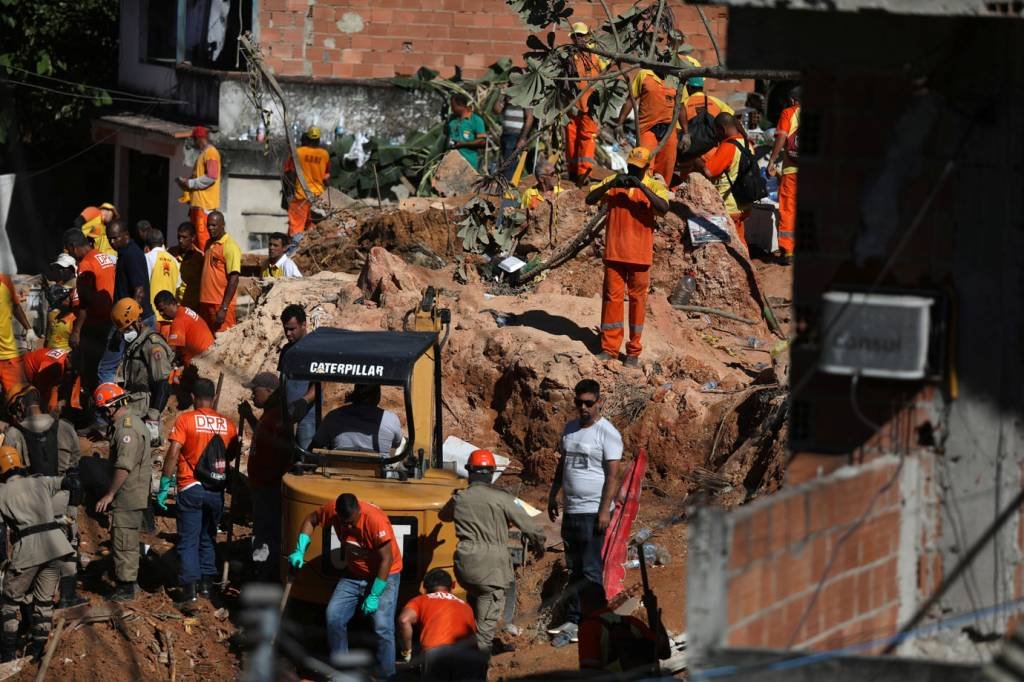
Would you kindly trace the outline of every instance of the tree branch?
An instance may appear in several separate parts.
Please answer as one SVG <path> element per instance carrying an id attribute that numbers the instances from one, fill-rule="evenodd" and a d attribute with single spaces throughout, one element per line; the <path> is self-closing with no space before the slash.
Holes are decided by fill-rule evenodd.
<path id="1" fill-rule="evenodd" d="M 616 49 L 619 56 L 623 55 L 624 51 L 622 43 L 616 26 L 616 22 L 611 12 L 606 0 L 599 0 L 607 18 L 616 44 Z M 639 141 L 640 132 L 639 127 L 639 109 L 628 80 L 626 80 L 627 94 L 630 99 L 633 108 L 634 116 L 634 131 L 637 141 Z M 621 71 L 621 63 L 625 59 L 612 57 Z M 586 50 L 602 56 L 606 56 L 589 48 L 589 46 L 584 48 Z"/>
<path id="2" fill-rule="evenodd" d="M 654 34 L 648 50 L 647 59 L 651 60 L 653 59 L 657 44 L 657 39 L 661 18 L 665 3 L 665 0 L 659 0 L 658 8 L 653 26 L 654 30 Z M 699 7 L 697 11 L 701 11 Z"/>
<path id="3" fill-rule="evenodd" d="M 705 67 L 679 66 L 649 60 L 626 54 L 611 53 L 592 47 L 580 48 L 608 59 L 649 68 L 677 75 L 681 80 L 693 76 L 704 76 L 721 80 L 755 78 L 777 80 L 798 80 L 801 76 L 801 72 L 797 71 L 758 69 L 732 69 L 722 66 Z"/>

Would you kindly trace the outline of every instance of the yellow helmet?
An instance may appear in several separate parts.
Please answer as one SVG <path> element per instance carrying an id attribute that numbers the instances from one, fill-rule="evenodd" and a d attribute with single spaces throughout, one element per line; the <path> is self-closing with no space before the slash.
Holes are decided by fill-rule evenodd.
<path id="1" fill-rule="evenodd" d="M 570 36 L 575 35 L 589 35 L 590 31 L 589 27 L 586 23 L 582 22 L 576 22 L 571 24 L 571 29 Z"/>
<path id="2" fill-rule="evenodd" d="M 0 446 L 0 476 L 15 470 L 23 468 L 24 465 L 21 454 L 15 449 L 9 446 Z"/>
<path id="3" fill-rule="evenodd" d="M 111 320 L 119 331 L 123 331 L 140 318 L 142 311 L 140 304 L 133 298 L 129 297 L 125 297 L 116 302 L 111 312 Z"/>
<path id="4" fill-rule="evenodd" d="M 306 137 L 311 140 L 319 141 L 321 137 L 321 131 L 319 127 L 315 126 L 310 126 L 306 132 Z"/>

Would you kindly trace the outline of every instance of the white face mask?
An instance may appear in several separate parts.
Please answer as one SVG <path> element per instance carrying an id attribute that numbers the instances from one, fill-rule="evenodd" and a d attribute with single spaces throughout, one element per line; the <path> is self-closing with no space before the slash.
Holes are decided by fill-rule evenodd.
<path id="1" fill-rule="evenodd" d="M 122 333 L 124 341 L 129 344 L 138 338 L 139 332 L 133 329 L 131 329 Z"/>

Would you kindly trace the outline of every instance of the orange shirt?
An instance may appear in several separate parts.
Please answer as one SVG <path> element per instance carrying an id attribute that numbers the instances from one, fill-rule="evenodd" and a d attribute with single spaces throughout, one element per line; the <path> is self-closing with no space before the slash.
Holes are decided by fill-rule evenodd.
<path id="1" fill-rule="evenodd" d="M 798 104 L 786 108 L 782 111 L 777 127 L 778 131 L 786 133 L 787 136 L 796 134 L 798 132 L 800 123 L 800 105 Z M 783 146 L 783 156 L 782 175 L 797 173 L 797 165 L 790 157 Z"/>
<path id="2" fill-rule="evenodd" d="M 635 187 L 625 188 L 617 187 L 608 191 L 604 196 L 608 211 L 604 260 L 637 265 L 651 265 L 653 261 L 653 233 L 655 226 L 655 214 L 650 202 L 641 189 Z M 670 197 L 668 189 L 662 181 L 647 173 L 642 182 L 658 196 L 666 200 Z M 618 174 L 610 176 L 597 186 L 611 182 Z"/>
<path id="3" fill-rule="evenodd" d="M 370 503 L 359 501 L 360 515 L 354 528 L 350 531 L 344 531 L 337 515 L 334 501 L 330 501 L 317 510 L 317 523 L 326 533 L 328 524 L 332 527 L 345 549 L 348 572 L 353 578 L 371 580 L 376 577 L 379 566 L 378 549 L 389 541 L 392 545 L 392 561 L 388 574 L 394 574 L 403 570 L 401 551 L 388 518 L 380 508 Z"/>
<path id="4" fill-rule="evenodd" d="M 194 476 L 194 468 L 206 447 L 215 435 L 219 435 L 229 451 L 237 437 L 237 430 L 234 424 L 211 408 L 201 408 L 181 413 L 177 418 L 167 440 L 178 443 L 183 447 L 178 461 L 177 484 L 179 492 L 198 483 Z"/>
<path id="5" fill-rule="evenodd" d="M 94 249 L 79 262 L 75 295 L 79 306 L 84 304 L 87 312 L 86 325 L 106 324 L 109 320 L 113 302 L 115 283 L 116 258 Z"/>
<path id="6" fill-rule="evenodd" d="M 454 644 L 475 634 L 476 626 L 473 611 L 467 603 L 449 592 L 439 591 L 420 595 L 410 600 L 405 607 L 415 613 L 421 629 L 419 640 L 423 650 Z"/>
<path id="7" fill-rule="evenodd" d="M 241 272 L 241 251 L 232 238 L 225 233 L 219 240 L 215 241 L 211 239 L 208 243 L 204 256 L 204 261 L 200 284 L 200 303 L 221 305 L 227 286 L 229 274 Z"/>
<path id="8" fill-rule="evenodd" d="M 723 102 L 715 97 L 706 95 L 706 93 L 700 92 L 689 96 L 685 102 L 687 121 L 691 120 L 700 112 L 704 110 L 706 101 L 707 110 L 710 116 L 714 117 L 723 112 L 734 114 L 734 110 Z"/>
<path id="9" fill-rule="evenodd" d="M 584 52 L 579 52 L 573 58 L 574 65 L 576 70 L 576 75 L 582 78 L 587 78 L 600 75 L 607 65 L 606 61 L 600 56 Z M 582 80 L 577 83 L 578 90 L 582 93 L 575 104 L 581 112 L 589 112 L 589 101 L 594 92 L 595 81 Z"/>
<path id="10" fill-rule="evenodd" d="M 730 214 L 749 209 L 749 205 L 739 206 L 734 196 L 733 185 L 738 180 L 741 157 L 740 151 L 732 141 L 737 141 L 741 146 L 745 143 L 742 135 L 734 135 L 720 142 L 718 146 L 707 152 L 703 157 L 707 171 L 719 192 L 722 196 L 727 210 Z"/>
<path id="11" fill-rule="evenodd" d="M 672 122 L 676 93 L 675 89 L 667 87 L 652 71 L 645 69 L 638 72 L 631 84 L 633 94 L 637 101 L 639 130 L 642 134 L 659 124 Z"/>
<path id="12" fill-rule="evenodd" d="M 206 323 L 195 311 L 183 305 L 179 305 L 178 310 L 167 331 L 166 339 L 169 345 L 176 350 L 180 349 L 180 354 L 183 364 L 188 365 L 195 356 L 205 351 L 214 341 L 214 337 Z"/>
<path id="13" fill-rule="evenodd" d="M 29 352 L 22 356 L 22 360 L 25 373 L 27 379 L 32 382 L 37 375 L 51 366 L 55 365 L 59 365 L 63 368 L 67 367 L 69 356 L 68 351 L 60 349 L 41 348 Z"/>
<path id="14" fill-rule="evenodd" d="M 327 151 L 320 147 L 300 146 L 296 151 L 307 183 L 314 196 L 318 196 L 323 193 L 325 186 L 325 181 L 329 176 L 329 155 Z M 295 198 L 299 200 L 305 199 L 306 195 L 300 183 L 296 181 L 295 190 Z M 291 156 L 286 161 L 284 169 L 286 173 L 294 172 L 295 167 Z"/>

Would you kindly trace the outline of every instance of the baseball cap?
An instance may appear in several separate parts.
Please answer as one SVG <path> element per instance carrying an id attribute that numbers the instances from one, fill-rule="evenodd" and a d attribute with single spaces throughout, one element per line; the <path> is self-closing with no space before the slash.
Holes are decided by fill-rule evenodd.
<path id="1" fill-rule="evenodd" d="M 279 388 L 279 378 L 277 374 L 267 371 L 256 373 L 256 375 L 248 382 L 243 386 L 250 389 L 257 388 L 263 388 L 273 390 Z"/>
<path id="2" fill-rule="evenodd" d="M 200 125 L 193 128 L 191 136 L 193 138 L 208 138 L 209 134 L 208 129 L 204 126 Z"/>
<path id="3" fill-rule="evenodd" d="M 61 253 L 51 264 L 66 268 L 76 268 L 77 263 L 73 257 L 66 253 Z"/>
<path id="4" fill-rule="evenodd" d="M 586 35 L 590 34 L 590 30 L 587 24 L 583 22 L 574 22 L 571 26 L 571 30 L 570 35 Z"/>
<path id="5" fill-rule="evenodd" d="M 321 131 L 319 127 L 315 126 L 310 126 L 306 132 L 306 137 L 312 140 L 319 140 L 321 136 Z"/>
<path id="6" fill-rule="evenodd" d="M 645 168 L 649 165 L 651 158 L 651 150 L 646 147 L 638 146 L 632 149 L 627 159 L 627 164 L 640 168 Z"/>

